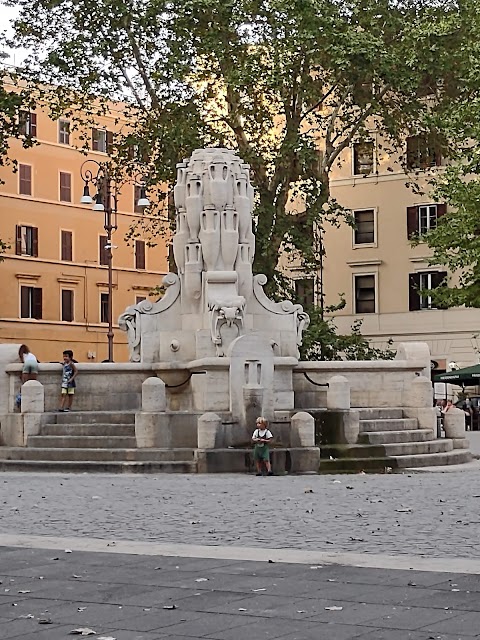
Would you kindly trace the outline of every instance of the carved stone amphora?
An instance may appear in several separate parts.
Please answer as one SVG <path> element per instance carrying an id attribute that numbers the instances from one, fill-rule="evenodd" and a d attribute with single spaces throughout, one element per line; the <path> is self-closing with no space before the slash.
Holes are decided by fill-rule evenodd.
<path id="1" fill-rule="evenodd" d="M 184 208 L 180 207 L 177 211 L 176 220 L 176 231 L 172 239 L 174 257 L 178 270 L 180 274 L 184 273 L 185 263 L 186 259 L 185 254 L 185 247 L 189 237 L 189 233 L 186 218 L 186 212 Z"/>
<path id="2" fill-rule="evenodd" d="M 229 271 L 233 270 L 236 259 L 239 239 L 239 232 L 238 228 L 239 218 L 238 214 L 231 205 L 227 205 L 221 215 L 221 251 L 224 267 L 225 270 Z"/>
<path id="3" fill-rule="evenodd" d="M 199 236 L 202 246 L 202 252 L 206 270 L 211 271 L 215 270 L 217 264 L 220 251 L 220 214 L 213 205 L 206 205 L 201 215 Z"/>
<path id="4" fill-rule="evenodd" d="M 186 187 L 186 173 L 187 163 L 183 162 L 177 164 L 177 179 L 176 184 L 174 188 L 174 198 L 175 206 L 177 209 L 181 208 L 185 209 Z"/>
<path id="5" fill-rule="evenodd" d="M 222 211 L 228 202 L 228 188 L 231 183 L 229 179 L 230 172 L 227 163 L 221 159 L 217 159 L 212 162 L 208 168 L 209 188 L 208 186 L 210 203 L 215 206 L 218 211 Z"/>
<path id="6" fill-rule="evenodd" d="M 250 257 L 250 244 L 238 244 L 237 254 L 235 264 L 235 270 L 238 275 L 238 288 L 239 294 L 243 296 L 247 301 L 250 299 L 253 289 L 253 284 L 252 269 Z"/>
<path id="7" fill-rule="evenodd" d="M 189 229 L 189 241 L 194 242 L 198 241 L 198 236 L 200 228 L 200 218 L 203 208 L 203 193 L 202 180 L 200 176 L 193 173 L 188 179 L 186 185 L 186 196 L 185 200 L 186 208 L 186 217 Z"/>
<path id="8" fill-rule="evenodd" d="M 186 260 L 185 265 L 185 270 L 183 284 L 183 291 L 187 298 L 198 300 L 201 298 L 202 290 L 202 281 L 201 276 L 203 264 L 202 257 L 202 251 L 200 243 L 187 243 L 185 249 Z"/>

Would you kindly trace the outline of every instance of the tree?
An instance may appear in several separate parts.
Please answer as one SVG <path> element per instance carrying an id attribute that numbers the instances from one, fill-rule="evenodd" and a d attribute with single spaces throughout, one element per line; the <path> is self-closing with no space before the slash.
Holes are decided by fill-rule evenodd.
<path id="1" fill-rule="evenodd" d="M 432 118 L 435 127 L 449 144 L 448 166 L 430 181 L 434 200 L 448 204 L 448 212 L 438 220 L 437 227 L 421 237 L 415 238 L 415 245 L 424 241 L 433 252 L 429 261 L 431 265 L 447 267 L 452 275 L 432 292 L 429 292 L 437 306 L 444 308 L 463 305 L 470 307 L 480 307 L 480 151 L 477 144 L 480 139 L 480 68 L 477 62 L 480 55 L 480 21 L 473 2 L 464 2 L 465 12 L 461 27 L 469 43 L 468 56 L 461 51 L 457 52 L 455 66 L 454 99 L 444 105 Z M 467 12 L 471 19 L 466 20 Z"/>
<path id="2" fill-rule="evenodd" d="M 256 0 L 60 0 L 22 0 L 12 45 L 27 47 L 32 53 L 25 67 L 26 78 L 59 88 L 47 98 L 54 114 L 94 105 L 105 108 L 107 99 L 123 99 L 134 127 L 116 138 L 115 155 L 119 163 L 134 172 L 135 158 L 148 159 L 152 181 L 174 182 L 174 164 L 200 145 L 223 145 L 234 148 L 250 165 L 257 196 L 255 219 L 257 242 L 254 270 L 268 275 L 272 294 L 286 284 L 277 263 L 281 251 L 291 252 L 307 270 L 318 268 L 318 247 L 299 230 L 295 213 L 305 214 L 307 225 L 321 231 L 325 224 L 349 220 L 348 213 L 330 197 L 330 175 L 333 167 L 342 160 L 342 153 L 353 141 L 366 139 L 377 129 L 391 151 L 402 149 L 405 132 L 429 127 L 428 117 L 446 98 L 445 86 L 436 81 L 435 96 L 426 101 L 420 90 L 427 76 L 435 81 L 452 73 L 452 52 L 465 43 L 458 18 L 462 8 L 446 0 Z"/>

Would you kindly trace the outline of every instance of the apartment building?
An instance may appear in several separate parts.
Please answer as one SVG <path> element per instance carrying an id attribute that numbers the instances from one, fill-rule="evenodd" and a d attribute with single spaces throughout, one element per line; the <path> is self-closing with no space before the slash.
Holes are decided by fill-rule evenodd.
<path id="1" fill-rule="evenodd" d="M 59 361 L 64 348 L 72 348 L 77 360 L 99 362 L 107 358 L 107 338 L 109 305 L 107 240 L 104 225 L 104 212 L 92 210 L 92 205 L 79 204 L 85 184 L 81 177 L 81 167 L 87 158 L 101 162 L 107 160 L 113 130 L 123 124 L 119 105 L 112 105 L 111 112 L 84 135 L 91 136 L 90 146 L 92 150 L 86 157 L 75 148 L 81 145 L 80 134 L 66 117 L 55 121 L 42 111 L 19 113 L 24 131 L 35 137 L 39 144 L 29 149 L 22 148 L 21 140 L 12 140 L 11 155 L 19 162 L 16 173 L 9 167 L 0 168 L 0 237 L 10 245 L 0 263 L 0 342 L 26 343 L 42 362 Z M 142 235 L 129 244 L 125 239 L 128 229 L 143 214 L 138 205 L 141 187 L 137 184 L 122 184 L 118 200 L 117 230 L 113 233 L 113 277 L 112 298 L 114 326 L 114 358 L 116 362 L 129 360 L 126 337 L 116 324 L 119 314 L 129 305 L 146 298 L 155 287 L 161 284 L 163 276 L 167 271 L 167 252 L 165 240 L 159 237 L 157 246 L 149 247 Z"/>
<path id="2" fill-rule="evenodd" d="M 433 201 L 429 196 L 417 196 L 408 185 L 409 180 L 399 164 L 382 151 L 376 134 L 373 132 L 368 142 L 355 143 L 344 153 L 342 166 L 335 169 L 331 186 L 332 196 L 353 212 L 356 224 L 355 230 L 345 224 L 338 228 L 328 227 L 323 238 L 326 254 L 322 275 L 326 304 L 335 304 L 342 293 L 346 301 L 346 307 L 335 314 L 337 327 L 346 334 L 357 319 L 362 321 L 362 333 L 374 346 L 385 347 L 391 337 L 395 343 L 402 341 L 426 341 L 432 353 L 432 369 L 437 373 L 445 370 L 452 361 L 462 366 L 477 363 L 480 346 L 480 310 L 463 308 L 443 309 L 436 308 L 427 290 L 436 286 L 445 276 L 444 268 L 428 265 L 429 249 L 423 242 L 412 248 L 410 241 L 412 235 L 426 233 L 447 210 L 445 203 Z M 410 169 L 422 185 L 431 172 L 441 172 L 444 161 L 439 152 L 427 139 L 419 135 L 406 139 L 404 152 Z M 309 284 L 300 279 L 297 289 L 304 298 Z"/>

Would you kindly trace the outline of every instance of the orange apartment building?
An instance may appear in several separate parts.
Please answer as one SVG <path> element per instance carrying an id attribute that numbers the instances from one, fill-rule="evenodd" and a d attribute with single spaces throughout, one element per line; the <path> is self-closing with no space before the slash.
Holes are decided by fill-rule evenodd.
<path id="1" fill-rule="evenodd" d="M 479 362 L 480 336 L 480 310 L 464 308 L 438 309 L 426 291 L 436 286 L 446 274 L 445 268 L 427 263 L 430 251 L 424 242 L 413 248 L 410 241 L 413 234 L 421 234 L 434 226 L 447 209 L 445 203 L 433 201 L 430 195 L 416 195 L 408 185 L 409 180 L 398 162 L 380 149 L 378 133 L 372 130 L 370 141 L 352 144 L 344 153 L 342 165 L 334 170 L 331 185 L 331 195 L 352 212 L 356 223 L 355 230 L 343 223 L 339 228 L 327 227 L 323 238 L 326 254 L 322 276 L 326 304 L 337 304 L 342 293 L 347 303 L 344 309 L 335 313 L 336 325 L 341 333 L 348 333 L 355 320 L 362 320 L 362 333 L 373 345 L 385 348 L 390 337 L 397 343 L 403 341 L 426 341 L 429 345 L 432 357 L 432 369 L 437 373 L 449 368 L 449 363 L 467 366 Z M 405 140 L 405 152 L 410 169 L 422 184 L 431 172 L 441 172 L 445 161 L 427 140 L 419 136 L 413 136 Z M 311 282 L 305 281 L 300 272 L 292 273 L 298 278 L 297 291 L 304 301 L 306 293 L 313 299 Z"/>
<path id="2" fill-rule="evenodd" d="M 21 114 L 25 126 L 40 144 L 24 150 L 20 140 L 12 140 L 10 155 L 18 161 L 18 171 L 14 173 L 11 167 L 0 168 L 0 238 L 10 245 L 0 265 L 0 343 L 26 343 L 42 362 L 59 361 L 65 348 L 73 349 L 76 360 L 98 362 L 107 358 L 108 303 L 109 305 L 106 241 L 103 211 L 92 211 L 92 206 L 80 204 L 84 184 L 80 174 L 81 165 L 88 158 L 101 162 L 106 160 L 110 133 L 115 127 L 114 119 L 121 119 L 120 106 L 112 105 L 111 113 L 98 121 L 97 128 L 89 130 L 94 150 L 87 157 L 76 149 L 79 135 L 66 117 L 55 121 L 42 111 Z M 159 239 L 156 247 L 148 247 L 145 238 L 137 238 L 130 247 L 125 240 L 126 233 L 134 221 L 142 214 L 137 205 L 140 187 L 126 183 L 121 188 L 118 204 L 118 228 L 113 236 L 113 287 L 114 355 L 117 362 L 129 360 L 126 335 L 116 324 L 118 316 L 127 306 L 147 297 L 153 288 L 161 284 L 163 276 L 167 271 L 167 249 L 164 240 Z"/>

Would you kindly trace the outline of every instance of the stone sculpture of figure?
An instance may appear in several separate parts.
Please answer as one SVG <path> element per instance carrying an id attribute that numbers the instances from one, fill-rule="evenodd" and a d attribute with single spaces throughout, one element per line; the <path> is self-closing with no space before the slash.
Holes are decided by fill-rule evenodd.
<path id="1" fill-rule="evenodd" d="M 126 309 L 124 313 L 120 316 L 118 322 L 119 328 L 127 332 L 127 337 L 128 341 L 130 361 L 133 362 L 140 362 L 141 357 L 140 350 L 141 334 L 139 324 L 139 314 L 134 304 Z"/>

